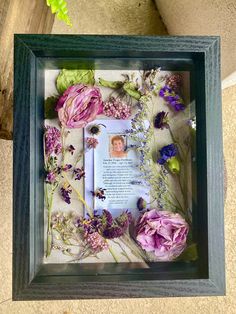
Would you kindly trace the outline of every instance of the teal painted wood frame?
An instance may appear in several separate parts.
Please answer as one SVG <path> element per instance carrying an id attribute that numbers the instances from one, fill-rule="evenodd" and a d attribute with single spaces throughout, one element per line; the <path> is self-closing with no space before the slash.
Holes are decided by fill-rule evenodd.
<path id="1" fill-rule="evenodd" d="M 224 231 L 223 202 L 223 168 L 220 71 L 220 37 L 176 37 L 136 36 L 54 35 L 20 35 L 15 35 L 14 64 L 14 160 L 13 207 L 13 300 L 72 299 L 97 298 L 116 298 L 176 296 L 225 295 Z M 152 263 L 149 269 L 140 269 L 136 263 L 124 264 L 99 264 L 99 270 L 96 264 L 71 264 L 49 265 L 43 264 L 43 199 L 44 195 L 43 184 L 43 155 L 42 151 L 44 87 L 44 69 L 64 68 L 131 69 L 146 69 L 159 66 L 167 70 L 190 70 L 191 101 L 195 102 L 197 122 L 197 138 L 196 142 L 197 160 L 196 190 L 197 200 L 194 211 L 193 224 L 194 236 L 198 243 L 199 257 L 197 262 L 186 263 L 182 262 Z"/>

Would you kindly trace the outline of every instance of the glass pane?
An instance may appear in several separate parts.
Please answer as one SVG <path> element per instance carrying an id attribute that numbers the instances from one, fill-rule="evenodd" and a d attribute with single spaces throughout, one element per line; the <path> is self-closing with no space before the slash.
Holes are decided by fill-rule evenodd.
<path id="1" fill-rule="evenodd" d="M 45 185 L 45 263 L 119 263 L 142 262 L 142 267 L 148 267 L 148 262 L 192 261 L 197 258 L 196 244 L 193 239 L 192 214 L 195 195 L 194 191 L 195 171 L 195 134 L 196 130 L 195 109 L 190 100 L 190 71 L 176 72 L 164 71 L 159 68 L 148 70 L 45 70 L 45 131 L 44 135 Z"/>

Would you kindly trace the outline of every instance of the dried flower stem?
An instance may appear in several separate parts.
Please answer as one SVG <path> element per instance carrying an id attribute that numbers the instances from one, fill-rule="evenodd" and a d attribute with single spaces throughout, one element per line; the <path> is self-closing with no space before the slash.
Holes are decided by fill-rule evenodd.
<path id="1" fill-rule="evenodd" d="M 63 127 L 61 128 L 61 132 L 62 148 L 62 167 L 64 166 L 65 160 L 65 152 L 66 154 L 65 145 L 65 128 Z"/>
<path id="2" fill-rule="evenodd" d="M 129 262 L 133 262 L 132 261 L 129 257 L 125 250 L 119 242 L 114 240 L 113 238 L 113 242 L 119 246 L 122 251 L 122 254 L 126 257 Z"/>
<path id="3" fill-rule="evenodd" d="M 93 211 L 88 205 L 85 201 L 81 194 L 80 193 L 74 186 L 70 181 L 65 172 L 63 172 L 63 175 L 68 184 L 70 185 L 77 195 L 79 200 L 82 202 L 87 209 L 88 212 L 91 217 L 93 217 L 94 213 L 93 215 Z"/>
<path id="4" fill-rule="evenodd" d="M 51 190 L 50 197 L 48 194 L 48 189 L 47 184 L 45 189 L 46 195 L 46 199 L 48 212 L 48 216 L 47 233 L 47 242 L 46 253 L 46 257 L 48 257 L 50 255 L 52 246 L 52 234 L 51 219 L 51 215 L 52 209 L 53 199 L 55 188 Z"/>
<path id="5" fill-rule="evenodd" d="M 108 246 L 109 252 L 110 252 L 116 263 L 120 262 L 119 261 L 114 252 L 111 246 L 109 244 Z"/>

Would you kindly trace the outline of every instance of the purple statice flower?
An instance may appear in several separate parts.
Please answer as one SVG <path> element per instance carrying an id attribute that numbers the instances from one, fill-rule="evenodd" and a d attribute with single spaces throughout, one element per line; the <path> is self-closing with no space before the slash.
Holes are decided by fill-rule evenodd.
<path id="1" fill-rule="evenodd" d="M 45 182 L 49 184 L 53 184 L 56 180 L 56 174 L 52 171 L 51 171 L 47 173 L 46 176 Z"/>
<path id="2" fill-rule="evenodd" d="M 121 227 L 117 226 L 115 226 L 108 228 L 104 229 L 103 234 L 102 234 L 104 238 L 109 239 L 113 239 L 121 237 L 123 234 L 124 236 L 124 231 Z"/>
<path id="3" fill-rule="evenodd" d="M 165 86 L 161 88 L 159 92 L 159 96 L 163 98 L 175 111 L 181 111 L 185 109 L 185 104 L 184 106 L 183 99 L 177 94 L 176 94 L 174 90 L 173 90 L 169 87 L 165 85 Z"/>
<path id="4" fill-rule="evenodd" d="M 45 144 L 45 153 L 47 157 L 53 154 L 55 155 L 59 155 L 61 153 L 62 149 L 61 137 L 61 133 L 60 130 L 55 127 L 46 126 L 45 131 L 45 135 L 44 133 L 45 138 L 44 142 Z"/>
<path id="5" fill-rule="evenodd" d="M 160 112 L 155 116 L 154 121 L 154 126 L 155 128 L 160 129 L 169 128 L 168 119 L 168 113 L 164 112 L 166 111 L 162 111 Z"/>
<path id="6" fill-rule="evenodd" d="M 85 177 L 85 174 L 84 167 L 80 167 L 82 168 L 75 168 L 74 170 L 75 180 L 81 180 L 81 178 Z"/>
<path id="7" fill-rule="evenodd" d="M 172 142 L 172 144 L 164 146 L 161 150 L 159 150 L 161 157 L 157 162 L 161 165 L 162 165 L 171 158 L 176 156 L 177 154 L 177 147 Z"/>
<path id="8" fill-rule="evenodd" d="M 60 189 L 62 199 L 68 204 L 72 203 L 71 202 L 71 199 L 70 194 L 72 193 L 72 189 L 70 185 L 66 184 Z"/>
<path id="9" fill-rule="evenodd" d="M 67 150 L 69 150 L 67 151 L 71 153 L 72 156 L 74 154 L 75 148 L 73 145 L 69 145 Z"/>
<path id="10" fill-rule="evenodd" d="M 95 232 L 88 234 L 85 238 L 86 242 L 90 245 L 92 250 L 94 253 L 98 253 L 104 250 L 108 249 L 108 244 L 106 240 L 97 232 Z"/>
<path id="11" fill-rule="evenodd" d="M 99 143 L 97 139 L 93 137 L 90 137 L 86 138 L 86 142 L 85 140 L 88 149 L 92 149 L 93 148 L 95 149 L 98 144 Z"/>
<path id="12" fill-rule="evenodd" d="M 128 119 L 131 115 L 131 107 L 128 103 L 121 100 L 120 98 L 110 97 L 105 103 L 104 101 L 103 112 L 104 114 L 109 117 L 113 117 L 117 119 Z"/>

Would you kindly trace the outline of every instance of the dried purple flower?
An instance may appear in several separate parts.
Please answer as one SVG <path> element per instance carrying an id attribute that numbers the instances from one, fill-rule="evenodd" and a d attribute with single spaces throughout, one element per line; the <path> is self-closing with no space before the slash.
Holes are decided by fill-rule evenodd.
<path id="1" fill-rule="evenodd" d="M 102 232 L 103 236 L 108 239 L 112 239 L 120 237 L 126 232 L 129 226 L 132 221 L 132 216 L 130 212 L 126 211 L 116 218 L 114 223 L 106 225 Z"/>
<path id="2" fill-rule="evenodd" d="M 60 169 L 65 172 L 66 172 L 70 170 L 71 170 L 72 166 L 71 164 L 67 164 L 65 165 Z"/>
<path id="3" fill-rule="evenodd" d="M 154 127 L 158 129 L 160 129 L 169 128 L 168 119 L 168 112 L 167 112 L 162 111 L 158 113 L 154 119 Z"/>
<path id="4" fill-rule="evenodd" d="M 137 202 L 137 207 L 139 211 L 141 211 L 146 208 L 147 204 L 145 200 L 141 197 L 140 197 Z"/>
<path id="5" fill-rule="evenodd" d="M 173 144 L 167 145 L 161 148 L 161 150 L 159 150 L 161 157 L 162 158 L 158 159 L 158 163 L 162 165 L 163 164 L 169 159 L 177 155 L 177 149 L 175 145 L 175 144 L 171 143 Z"/>
<path id="6" fill-rule="evenodd" d="M 104 103 L 103 112 L 106 116 L 111 117 L 113 117 L 117 119 L 127 119 L 130 117 L 131 113 L 131 106 L 127 103 L 118 98 L 111 97 L 105 102 Z"/>
<path id="7" fill-rule="evenodd" d="M 170 87 L 166 86 L 165 86 L 161 88 L 159 92 L 159 96 L 163 98 L 175 111 L 180 111 L 185 109 L 185 106 L 183 102 L 183 99 L 173 91 Z"/>
<path id="8" fill-rule="evenodd" d="M 60 189 L 61 195 L 64 201 L 68 204 L 72 203 L 71 202 L 70 194 L 72 193 L 72 189 L 70 185 L 69 184 L 65 184 L 62 188 L 61 186 L 61 191 Z"/>
<path id="9" fill-rule="evenodd" d="M 82 168 L 75 168 L 74 171 L 75 176 L 75 180 L 79 180 L 84 177 L 85 177 L 85 174 L 84 167 L 80 167 Z"/>
<path id="10" fill-rule="evenodd" d="M 94 197 L 98 197 L 97 198 L 102 200 L 102 201 L 106 199 L 105 192 L 106 189 L 100 188 L 96 189 L 95 191 L 91 191 L 91 192 Z"/>
<path id="11" fill-rule="evenodd" d="M 88 148 L 90 149 L 94 148 L 95 149 L 98 144 L 99 143 L 97 139 L 93 137 L 89 137 L 87 138 L 86 139 L 86 143 Z"/>
<path id="12" fill-rule="evenodd" d="M 113 226 L 115 227 L 106 228 L 103 232 L 103 237 L 107 239 L 112 239 L 120 237 L 123 235 L 124 235 L 124 231 L 121 227 L 117 226 Z"/>
<path id="13" fill-rule="evenodd" d="M 116 221 L 121 228 L 122 228 L 124 232 L 128 229 L 129 225 L 132 221 L 133 220 L 132 215 L 129 211 L 126 211 L 121 214 L 121 215 L 116 218 Z"/>
<path id="14" fill-rule="evenodd" d="M 45 182 L 49 184 L 53 184 L 56 180 L 56 174 L 53 172 L 51 171 L 47 173 L 46 176 Z"/>
<path id="15" fill-rule="evenodd" d="M 109 211 L 104 209 L 103 212 L 103 216 L 104 216 L 106 220 L 106 224 L 107 226 L 111 226 L 113 222 L 113 218 L 110 212 Z"/>
<path id="16" fill-rule="evenodd" d="M 62 149 L 61 137 L 61 133 L 60 130 L 55 127 L 46 126 L 45 131 L 45 135 L 44 133 L 45 139 L 44 141 L 45 145 L 45 152 L 46 156 L 49 156 L 53 154 L 58 155 L 61 153 Z"/>
<path id="17" fill-rule="evenodd" d="M 69 145 L 68 149 L 67 149 L 69 153 L 70 151 L 71 155 L 73 155 L 75 150 L 75 147 L 73 145 Z"/>
<path id="18" fill-rule="evenodd" d="M 161 165 L 165 165 L 163 164 L 167 163 L 169 170 L 173 173 L 179 173 L 180 169 L 180 164 L 176 156 L 177 154 L 177 147 L 172 142 L 172 144 L 164 146 L 159 152 L 160 152 L 161 157 L 157 162 Z"/>

